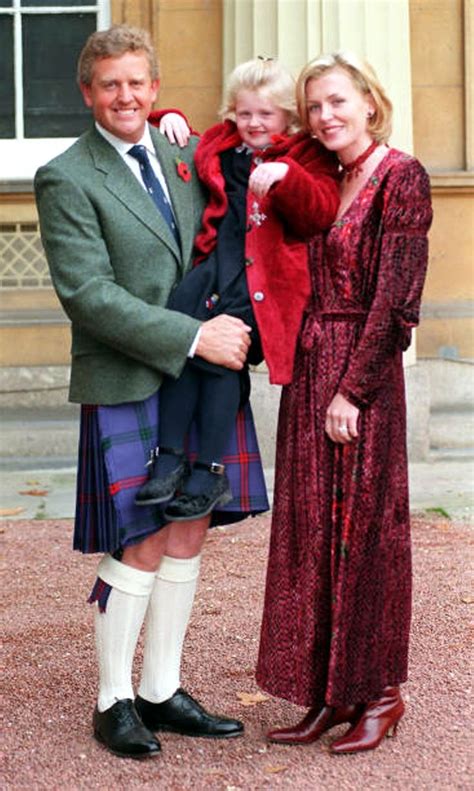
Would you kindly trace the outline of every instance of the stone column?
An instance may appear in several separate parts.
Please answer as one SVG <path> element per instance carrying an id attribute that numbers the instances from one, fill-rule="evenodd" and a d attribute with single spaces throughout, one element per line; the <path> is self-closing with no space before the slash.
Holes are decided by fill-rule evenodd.
<path id="1" fill-rule="evenodd" d="M 410 152 L 412 148 L 411 76 L 409 26 L 409 0 L 224 0 L 224 54 L 223 59 L 224 79 L 237 64 L 258 55 L 278 57 L 296 76 L 304 64 L 321 53 L 341 49 L 348 49 L 365 58 L 373 65 L 394 104 L 394 129 L 391 144 Z"/>

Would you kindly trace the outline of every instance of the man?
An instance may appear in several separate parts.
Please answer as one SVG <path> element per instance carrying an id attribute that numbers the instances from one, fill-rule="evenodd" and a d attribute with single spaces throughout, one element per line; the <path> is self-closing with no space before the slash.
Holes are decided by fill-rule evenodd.
<path id="1" fill-rule="evenodd" d="M 157 62 L 147 33 L 121 25 L 90 36 L 79 58 L 78 81 L 86 105 L 91 108 L 95 123 L 70 149 L 37 172 L 35 186 L 43 240 L 55 287 L 72 325 L 72 359 L 70 400 L 82 403 L 75 546 L 85 552 L 104 551 L 91 601 L 98 601 L 95 618 L 100 684 L 94 719 L 94 736 L 118 756 L 141 757 L 158 755 L 161 746 L 152 731 L 170 730 L 192 736 L 229 737 L 242 734 L 243 726 L 239 721 L 212 715 L 179 686 L 181 649 L 191 611 L 199 568 L 200 552 L 209 523 L 209 517 L 184 524 L 165 524 L 159 509 L 134 506 L 136 488 L 143 482 L 144 446 L 153 447 L 158 390 L 164 375 L 178 377 L 188 356 L 198 355 L 208 361 L 239 371 L 244 365 L 249 344 L 248 326 L 231 316 L 221 316 L 203 323 L 165 308 L 171 290 L 190 266 L 193 239 L 199 227 L 204 198 L 191 162 L 196 141 L 178 152 L 146 122 L 159 88 Z M 138 695 L 135 701 L 130 676 L 138 636 L 146 618 L 143 670 Z"/>

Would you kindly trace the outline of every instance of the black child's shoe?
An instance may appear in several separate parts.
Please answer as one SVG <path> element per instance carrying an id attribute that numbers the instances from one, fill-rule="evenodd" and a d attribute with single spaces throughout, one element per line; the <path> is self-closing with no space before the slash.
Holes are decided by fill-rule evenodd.
<path id="1" fill-rule="evenodd" d="M 101 713 L 95 708 L 93 718 L 94 737 L 102 743 L 115 755 L 137 759 L 157 756 L 161 750 L 160 744 L 154 735 L 143 723 L 131 699 L 123 699 L 116 702 L 112 707 Z"/>
<path id="2" fill-rule="evenodd" d="M 140 489 L 135 498 L 135 505 L 157 505 L 170 499 L 181 485 L 185 478 L 189 473 L 189 463 L 185 454 L 181 451 L 172 448 L 164 447 L 159 447 L 156 451 L 152 451 L 152 457 L 149 463 L 152 467 L 151 477 Z M 171 471 L 164 475 L 160 468 L 159 459 L 161 455 L 174 456 L 176 462 Z"/>
<path id="3" fill-rule="evenodd" d="M 180 687 L 169 700 L 157 704 L 149 702 L 139 696 L 135 700 L 136 708 L 147 727 L 153 731 L 170 731 L 193 737 L 220 738 L 229 738 L 243 735 L 244 727 L 240 721 L 208 713 L 195 699 Z"/>
<path id="4" fill-rule="evenodd" d="M 166 507 L 164 511 L 165 518 L 170 521 L 181 521 L 196 520 L 208 515 L 219 505 L 225 505 L 233 499 L 228 479 L 224 471 L 224 465 L 213 462 L 211 465 L 200 462 L 195 462 L 193 468 L 206 470 L 211 473 L 210 480 L 202 493 L 196 494 L 191 494 L 184 491 L 173 499 Z"/>

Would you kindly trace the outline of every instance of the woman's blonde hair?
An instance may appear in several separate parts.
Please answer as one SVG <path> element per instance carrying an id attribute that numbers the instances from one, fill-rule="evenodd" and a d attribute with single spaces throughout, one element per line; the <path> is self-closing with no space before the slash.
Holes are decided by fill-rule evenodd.
<path id="1" fill-rule="evenodd" d="M 146 56 L 149 63 L 151 79 L 155 81 L 159 76 L 159 64 L 153 46 L 150 34 L 145 30 L 125 25 L 115 25 L 106 30 L 97 31 L 89 36 L 79 58 L 77 70 L 77 80 L 79 84 L 91 85 L 95 60 L 112 57 L 119 57 L 129 52 L 142 53 Z"/>
<path id="2" fill-rule="evenodd" d="M 326 55 L 322 55 L 308 63 L 301 72 L 298 78 L 296 86 L 297 107 L 301 123 L 305 129 L 309 129 L 308 114 L 306 98 L 306 85 L 312 79 L 317 79 L 327 72 L 336 68 L 340 68 L 348 74 L 356 88 L 365 96 L 370 95 L 374 105 L 374 114 L 368 119 L 367 130 L 374 140 L 380 143 L 385 143 L 389 139 L 392 129 L 392 104 L 385 92 L 373 68 L 366 61 L 360 61 L 353 53 L 337 52 Z"/>
<path id="3" fill-rule="evenodd" d="M 227 81 L 223 104 L 219 113 L 222 120 L 229 119 L 235 121 L 235 112 L 238 93 L 242 90 L 259 91 L 277 107 L 285 111 L 288 115 L 288 130 L 291 134 L 300 128 L 296 105 L 295 90 L 295 81 L 289 71 L 276 59 L 259 57 L 238 65 L 232 72 Z"/>

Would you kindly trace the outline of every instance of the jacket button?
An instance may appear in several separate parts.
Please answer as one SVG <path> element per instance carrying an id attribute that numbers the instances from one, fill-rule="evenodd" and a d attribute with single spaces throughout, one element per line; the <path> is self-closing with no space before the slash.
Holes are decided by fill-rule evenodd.
<path id="1" fill-rule="evenodd" d="M 263 163 L 263 159 L 261 157 L 257 156 L 254 158 L 254 162 L 257 166 Z"/>
<path id="2" fill-rule="evenodd" d="M 258 291 L 254 293 L 254 299 L 256 302 L 260 302 L 264 300 L 264 293 L 260 291 Z"/>
<path id="3" fill-rule="evenodd" d="M 247 257 L 245 260 L 245 264 L 246 266 L 250 266 L 254 263 L 254 259 L 251 257 Z"/>

